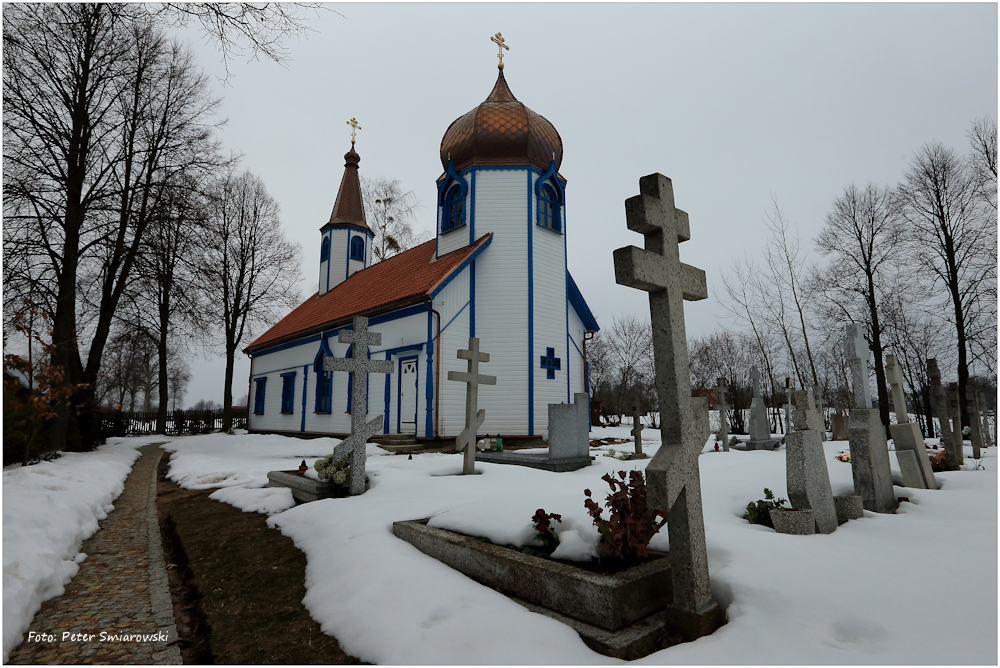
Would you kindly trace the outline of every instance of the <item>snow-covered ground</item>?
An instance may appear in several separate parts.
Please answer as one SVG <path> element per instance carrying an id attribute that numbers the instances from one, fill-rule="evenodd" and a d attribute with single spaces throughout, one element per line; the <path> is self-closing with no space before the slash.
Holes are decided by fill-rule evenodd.
<path id="1" fill-rule="evenodd" d="M 134 462 L 140 455 L 136 448 L 148 443 L 168 440 L 162 436 L 136 438 L 117 438 L 89 453 L 64 453 L 60 458 L 23 468 L 18 465 L 6 466 L 3 472 L 3 661 L 7 661 L 10 651 L 18 644 L 42 602 L 63 594 L 65 586 L 76 574 L 86 555 L 79 552 L 82 542 L 98 531 L 98 521 L 103 520 L 114 507 L 112 502 L 122 493 L 124 482 Z"/>
<path id="2" fill-rule="evenodd" d="M 581 559 L 594 552 L 598 535 L 583 507 L 585 487 L 602 501 L 608 487 L 599 477 L 608 472 L 644 467 L 649 460 L 624 462 L 600 455 L 590 468 L 560 474 L 512 466 L 477 463 L 481 475 L 461 476 L 460 454 L 391 455 L 369 444 L 370 490 L 362 496 L 293 506 L 288 490 L 265 488 L 267 470 L 295 469 L 303 458 L 309 465 L 331 451 L 337 439 L 302 440 L 277 436 L 216 434 L 172 440 L 171 478 L 187 488 L 219 488 L 211 496 L 246 511 L 268 513 L 270 524 L 292 538 L 308 558 L 305 605 L 324 631 L 336 636 L 349 653 L 369 662 L 403 664 L 590 664 L 618 662 L 591 651 L 569 627 L 531 612 L 423 554 L 390 533 L 393 521 L 431 517 L 434 524 L 489 537 L 499 542 L 523 543 L 531 538 L 530 518 L 537 508 L 562 514 L 560 554 Z M 936 474 L 943 488 L 936 491 L 896 488 L 896 495 L 910 497 L 895 515 L 866 514 L 829 535 L 785 536 L 741 520 L 747 502 L 762 498 L 764 486 L 786 498 L 784 452 L 715 452 L 708 445 L 700 460 L 710 570 L 715 597 L 727 608 L 729 623 L 711 636 L 656 653 L 641 661 L 657 664 L 754 664 L 997 663 L 997 449 L 986 450 L 985 469 Z M 4 659 L 43 600 L 59 595 L 78 567 L 80 545 L 109 511 L 137 454 L 133 448 L 161 437 L 118 439 L 96 451 L 22 469 L 13 466 L 4 471 Z M 851 465 L 833 459 L 848 443 L 825 444 L 834 494 L 852 493 Z M 627 437 L 630 426 L 594 429 L 592 438 Z M 643 434 L 646 453 L 656 453 L 659 432 L 648 428 Z M 631 452 L 631 444 L 612 444 L 593 452 Z M 654 547 L 667 548 L 666 533 L 654 539 Z M 901 480 L 894 455 L 890 455 L 896 480 Z"/>
<path id="3" fill-rule="evenodd" d="M 528 611 L 501 594 L 476 583 L 391 535 L 392 521 L 430 517 L 434 524 L 517 544 L 531 538 L 530 518 L 538 507 L 564 516 L 557 526 L 566 556 L 583 556 L 594 550 L 598 536 L 583 507 L 585 487 L 602 500 L 608 487 L 599 478 L 607 472 L 645 467 L 649 460 L 624 462 L 600 455 L 589 468 L 563 474 L 479 462 L 480 476 L 462 476 L 459 454 L 389 455 L 369 445 L 370 491 L 359 497 L 326 500 L 292 507 L 290 498 L 278 491 L 263 488 L 268 470 L 295 468 L 303 458 L 309 465 L 332 449 L 336 439 L 306 441 L 275 436 L 210 436 L 173 441 L 171 477 L 186 487 L 223 487 L 214 497 L 246 510 L 270 513 L 269 523 L 291 537 L 308 558 L 304 604 L 325 632 L 337 636 L 346 651 L 368 662 L 400 664 L 584 664 L 617 662 L 589 650 L 571 628 Z M 936 474 L 943 487 L 936 491 L 896 488 L 896 495 L 910 497 L 895 516 L 870 513 L 829 535 L 789 536 L 741 520 L 747 502 L 762 498 L 764 486 L 786 498 L 784 452 L 716 452 L 708 446 L 700 461 L 710 570 L 715 597 L 727 607 L 729 623 L 710 637 L 664 650 L 641 660 L 648 663 L 838 664 L 997 663 L 997 449 L 988 449 L 983 469 Z M 835 461 L 834 455 L 849 448 L 846 442 L 825 443 L 834 494 L 853 493 L 850 464 Z M 628 437 L 627 427 L 594 429 L 591 438 Z M 658 431 L 644 431 L 645 451 L 656 452 Z M 628 453 L 630 444 L 601 447 Z M 654 538 L 654 546 L 666 547 L 666 534 Z M 901 479 L 894 455 L 890 455 L 896 480 Z"/>

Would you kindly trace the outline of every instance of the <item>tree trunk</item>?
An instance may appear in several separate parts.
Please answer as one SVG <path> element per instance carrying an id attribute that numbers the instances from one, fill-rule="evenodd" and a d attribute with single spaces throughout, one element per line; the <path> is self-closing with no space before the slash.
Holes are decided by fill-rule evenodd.
<path id="1" fill-rule="evenodd" d="M 222 427 L 223 431 L 228 432 L 232 427 L 233 416 L 232 415 L 232 384 L 234 369 L 235 345 L 227 342 L 226 351 L 226 358 L 225 381 L 223 400 L 223 423 Z"/>

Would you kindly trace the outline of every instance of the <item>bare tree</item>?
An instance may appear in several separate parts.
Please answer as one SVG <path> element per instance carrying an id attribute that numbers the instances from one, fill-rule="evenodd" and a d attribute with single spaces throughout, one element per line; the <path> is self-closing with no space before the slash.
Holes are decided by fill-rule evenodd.
<path id="1" fill-rule="evenodd" d="M 362 197 L 368 223 L 374 234 L 372 249 L 376 263 L 410 248 L 424 241 L 424 233 L 416 234 L 411 226 L 415 209 L 419 206 L 413 193 L 409 191 L 404 192 L 399 181 L 395 179 L 378 178 L 368 179 L 361 177 L 360 181 Z"/>
<path id="2" fill-rule="evenodd" d="M 938 143 L 924 145 L 915 155 L 898 190 L 901 211 L 912 232 L 910 248 L 914 256 L 931 276 L 956 332 L 957 356 L 957 372 L 962 413 L 967 423 L 971 409 L 966 403 L 966 388 L 969 383 L 970 321 L 983 311 L 979 308 L 983 292 L 996 291 L 996 251 L 997 239 L 996 208 L 983 206 L 979 178 L 967 161 L 960 158 L 956 152 Z"/>
<path id="3" fill-rule="evenodd" d="M 627 411 L 626 398 L 633 385 L 642 380 L 642 371 L 648 367 L 652 348 L 650 339 L 651 335 L 650 325 L 634 316 L 629 315 L 614 319 L 606 338 L 609 356 L 613 365 L 616 382 L 614 411 L 621 416 Z"/>
<path id="4" fill-rule="evenodd" d="M 817 249 L 831 262 L 813 276 L 812 287 L 819 300 L 817 308 L 826 312 L 829 323 L 849 321 L 865 323 L 870 346 L 873 353 L 880 414 L 883 423 L 888 429 L 890 400 L 887 389 L 883 356 L 883 339 L 882 306 L 887 294 L 886 288 L 895 284 L 896 259 L 903 237 L 890 192 L 887 188 L 868 183 L 863 189 L 852 184 L 834 201 L 832 211 L 827 214 L 825 225 L 816 240 Z"/>
<path id="5" fill-rule="evenodd" d="M 220 331 L 226 357 L 223 409 L 223 428 L 228 431 L 232 425 L 232 384 L 235 355 L 241 344 L 261 329 L 274 323 L 286 310 L 295 306 L 299 301 L 300 247 L 286 239 L 281 229 L 278 206 L 259 177 L 247 171 L 240 174 L 228 173 L 210 189 L 207 217 L 202 245 L 204 250 L 201 262 L 201 288 L 206 296 L 206 303 L 216 305 L 220 312 L 214 314 Z"/>

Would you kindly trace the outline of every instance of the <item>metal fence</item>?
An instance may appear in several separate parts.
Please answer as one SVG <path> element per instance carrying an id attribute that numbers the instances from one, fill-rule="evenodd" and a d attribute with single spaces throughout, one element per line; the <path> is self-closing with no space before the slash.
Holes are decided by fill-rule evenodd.
<path id="1" fill-rule="evenodd" d="M 151 434 L 156 433 L 157 411 L 140 411 L 124 412 L 104 408 L 101 412 L 102 420 L 102 428 L 105 436 L 130 436 Z M 207 433 L 223 429 L 223 411 L 219 409 L 209 411 L 179 410 L 167 412 L 166 433 L 170 435 Z M 246 406 L 234 407 L 232 409 L 233 428 L 246 429 L 248 410 Z"/>

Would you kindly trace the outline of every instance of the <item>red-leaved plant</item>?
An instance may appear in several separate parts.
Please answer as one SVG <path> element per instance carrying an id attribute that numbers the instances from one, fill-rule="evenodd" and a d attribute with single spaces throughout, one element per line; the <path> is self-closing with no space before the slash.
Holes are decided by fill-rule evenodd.
<path id="1" fill-rule="evenodd" d="M 620 557 L 627 562 L 635 562 L 649 555 L 648 545 L 651 539 L 667 521 L 666 513 L 648 507 L 645 481 L 642 471 L 634 470 L 628 473 L 627 484 L 625 471 L 617 471 L 617 479 L 606 473 L 601 479 L 608 483 L 611 489 L 605 504 L 610 512 L 607 520 L 602 516 L 603 510 L 591 497 L 591 489 L 583 490 L 586 496 L 585 505 L 601 535 L 601 543 L 609 548 L 613 556 Z"/>
<path id="2" fill-rule="evenodd" d="M 559 540 L 558 536 L 552 527 L 552 521 L 561 522 L 561 515 L 554 513 L 549 514 L 540 508 L 536 512 L 532 518 L 533 527 L 538 534 L 537 538 L 539 539 L 545 549 L 549 551 L 554 551 L 559 544 Z"/>

